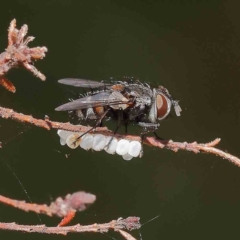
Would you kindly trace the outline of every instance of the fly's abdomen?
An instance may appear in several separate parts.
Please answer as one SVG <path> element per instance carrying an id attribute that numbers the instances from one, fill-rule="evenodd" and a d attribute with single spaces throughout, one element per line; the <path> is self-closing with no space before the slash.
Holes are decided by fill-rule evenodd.
<path id="1" fill-rule="evenodd" d="M 78 119 L 81 120 L 85 119 L 85 116 L 82 110 L 78 109 L 80 110 L 75 110 L 75 113 Z"/>
<path id="2" fill-rule="evenodd" d="M 94 107 L 93 109 L 96 116 L 99 118 L 104 114 L 105 110 L 103 106 L 97 106 L 99 107 Z"/>
<path id="3" fill-rule="evenodd" d="M 94 108 L 88 108 L 86 111 L 86 119 L 94 120 L 97 119 L 96 115 L 93 109 Z"/>
<path id="4" fill-rule="evenodd" d="M 96 120 L 100 118 L 104 113 L 105 112 L 105 108 L 101 106 L 99 106 L 97 107 L 89 108 L 85 109 L 81 109 L 75 110 L 75 113 L 77 117 L 80 121 L 83 120 Z"/>

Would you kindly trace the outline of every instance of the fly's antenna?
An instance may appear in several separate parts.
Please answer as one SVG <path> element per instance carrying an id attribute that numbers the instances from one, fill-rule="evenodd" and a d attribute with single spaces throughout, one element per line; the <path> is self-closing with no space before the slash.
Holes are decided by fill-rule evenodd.
<path id="1" fill-rule="evenodd" d="M 176 115 L 179 116 L 181 115 L 181 113 L 182 110 L 179 104 L 177 103 L 180 101 L 172 100 L 171 99 Z"/>

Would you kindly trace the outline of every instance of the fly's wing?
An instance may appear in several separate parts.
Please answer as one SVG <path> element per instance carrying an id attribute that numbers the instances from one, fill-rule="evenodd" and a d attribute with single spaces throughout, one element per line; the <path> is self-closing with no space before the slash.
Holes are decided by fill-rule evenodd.
<path id="1" fill-rule="evenodd" d="M 109 106 L 125 104 L 129 103 L 129 100 L 127 99 L 121 94 L 117 92 L 106 91 L 93 95 L 84 97 L 68 103 L 64 104 L 60 106 L 55 109 L 57 111 L 69 111 L 83 109 L 92 108 L 90 107 Z"/>
<path id="2" fill-rule="evenodd" d="M 111 84 L 106 84 L 104 83 L 91 80 L 82 79 L 70 78 L 66 78 L 64 79 L 58 80 L 59 83 L 72 86 L 76 87 L 89 88 L 102 88 L 106 86 L 108 86 Z"/>

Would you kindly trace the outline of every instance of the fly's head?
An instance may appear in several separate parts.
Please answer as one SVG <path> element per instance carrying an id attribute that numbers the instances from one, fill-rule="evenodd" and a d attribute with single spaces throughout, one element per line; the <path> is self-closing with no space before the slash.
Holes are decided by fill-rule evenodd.
<path id="1" fill-rule="evenodd" d="M 178 101 L 174 100 L 170 94 L 167 89 L 162 86 L 157 87 L 159 88 L 154 88 L 153 91 L 152 106 L 151 106 L 148 118 L 150 122 L 155 123 L 158 121 L 156 120 L 162 120 L 168 116 L 171 110 L 172 105 L 173 106 L 176 114 L 178 116 L 180 116 L 180 112 L 182 111 L 178 103 Z"/>

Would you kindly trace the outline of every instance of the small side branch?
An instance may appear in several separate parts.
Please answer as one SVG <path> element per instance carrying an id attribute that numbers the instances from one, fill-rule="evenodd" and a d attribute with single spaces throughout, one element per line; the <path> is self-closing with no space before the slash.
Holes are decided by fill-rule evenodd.
<path id="1" fill-rule="evenodd" d="M 39 213 L 49 215 L 47 216 L 52 216 L 54 215 L 59 217 L 63 217 L 67 216 L 69 212 L 76 211 L 84 211 L 89 205 L 94 203 L 96 199 L 96 196 L 92 194 L 84 192 L 74 192 L 76 193 L 66 195 L 65 198 L 58 197 L 57 199 L 48 206 L 49 205 L 43 204 L 27 203 L 24 201 L 16 200 L 5 197 L 1 195 L 0 196 L 0 202 L 28 212 L 28 211 L 32 211 L 39 214 Z"/>
<path id="2" fill-rule="evenodd" d="M 194 142 L 190 143 L 184 142 L 183 143 L 179 142 L 175 142 L 171 140 L 167 141 L 162 141 L 151 137 L 147 137 L 145 143 L 150 144 L 148 145 L 153 146 L 161 148 L 166 148 L 176 152 L 179 150 L 184 150 L 192 152 L 197 153 L 203 152 L 213 154 L 217 156 L 221 157 L 231 162 L 239 167 L 240 167 L 240 160 L 239 158 L 235 156 L 225 152 L 215 147 L 221 140 L 220 138 L 216 138 L 216 139 L 208 143 L 200 143 Z"/>
<path id="3" fill-rule="evenodd" d="M 228 160 L 229 161 L 240 167 L 240 159 L 237 157 L 214 147 L 220 142 L 220 138 L 215 139 L 215 140 L 208 143 L 199 143 L 195 142 L 191 143 L 183 142 L 184 143 L 179 142 L 175 142 L 171 140 L 160 140 L 153 137 L 147 137 L 144 141 L 145 144 L 163 149 L 168 149 L 176 152 L 179 150 L 184 150 L 196 153 L 204 152 L 206 153 L 210 153 Z M 8 119 L 9 118 L 13 120 L 37 126 L 48 130 L 53 129 L 59 129 L 74 132 L 84 132 L 89 131 L 90 127 L 79 125 L 73 125 L 69 123 L 65 123 L 52 121 L 47 117 L 43 120 L 41 119 L 37 119 L 29 115 L 25 115 L 21 113 L 18 113 L 11 109 L 0 107 L 0 117 Z M 114 133 L 105 127 L 99 127 L 92 131 L 95 133 L 102 134 L 106 136 L 113 136 L 120 139 L 125 139 L 132 140 L 141 141 L 139 136 L 128 135 L 124 135 L 118 134 L 114 135 Z"/>

